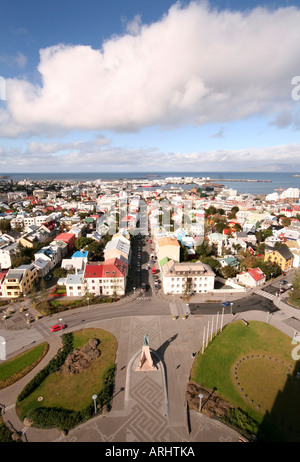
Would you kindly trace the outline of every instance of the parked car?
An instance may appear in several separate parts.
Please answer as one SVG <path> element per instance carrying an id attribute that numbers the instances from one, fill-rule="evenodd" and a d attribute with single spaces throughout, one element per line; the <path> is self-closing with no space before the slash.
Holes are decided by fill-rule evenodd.
<path id="1" fill-rule="evenodd" d="M 143 283 L 141 285 L 142 290 L 146 291 L 146 285 L 147 284 Z"/>
<path id="2" fill-rule="evenodd" d="M 280 292 L 283 293 L 287 290 L 284 288 L 280 288 Z"/>
<path id="3" fill-rule="evenodd" d="M 59 324 L 55 324 L 57 325 L 53 325 L 51 328 L 51 332 L 55 332 L 66 328 L 66 325 L 62 324 L 61 325 Z"/>
<path id="4" fill-rule="evenodd" d="M 45 277 L 45 280 L 48 281 L 52 278 L 52 275 L 51 274 L 47 274 Z"/>

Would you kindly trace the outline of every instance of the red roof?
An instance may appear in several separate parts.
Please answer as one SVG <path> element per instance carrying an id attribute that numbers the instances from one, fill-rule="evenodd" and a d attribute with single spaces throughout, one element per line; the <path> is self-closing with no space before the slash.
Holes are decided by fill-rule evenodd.
<path id="1" fill-rule="evenodd" d="M 87 278 L 102 278 L 103 270 L 103 265 L 95 264 L 87 264 L 85 268 L 85 272 L 84 277 Z"/>
<path id="2" fill-rule="evenodd" d="M 265 274 L 258 268 L 249 268 L 248 271 L 248 273 L 252 276 L 255 281 L 258 281 L 264 278 L 265 276 Z"/>
<path id="3" fill-rule="evenodd" d="M 121 220 L 124 221 L 134 221 L 135 219 L 136 218 L 130 215 L 128 215 L 126 216 Z"/>
<path id="4" fill-rule="evenodd" d="M 226 235 L 233 233 L 233 230 L 229 228 L 225 228 L 223 231 L 223 234 Z"/>
<path id="5" fill-rule="evenodd" d="M 117 258 L 112 258 L 106 260 L 103 265 L 103 277 L 124 277 L 126 273 L 127 265 L 126 263 L 121 260 Z"/>
<path id="6" fill-rule="evenodd" d="M 55 237 L 55 240 L 58 240 L 67 241 L 67 242 L 71 240 L 75 237 L 75 234 L 73 233 L 62 233 Z"/>
<path id="7" fill-rule="evenodd" d="M 121 260 L 117 258 L 112 258 L 107 260 L 102 264 L 87 264 L 85 269 L 85 273 L 84 278 L 105 278 L 120 277 L 124 277 L 126 273 L 126 269 L 127 267 L 126 263 Z"/>
<path id="8" fill-rule="evenodd" d="M 1 271 L 0 274 L 0 284 L 2 282 L 6 275 L 8 271 L 8 270 L 4 271 Z"/>

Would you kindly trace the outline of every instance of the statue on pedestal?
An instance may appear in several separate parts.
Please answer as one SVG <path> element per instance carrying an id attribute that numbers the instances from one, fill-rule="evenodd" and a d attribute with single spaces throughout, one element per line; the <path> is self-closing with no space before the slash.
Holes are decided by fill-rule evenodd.
<path id="1" fill-rule="evenodd" d="M 145 371 L 156 370 L 156 367 L 154 366 L 150 351 L 149 344 L 149 339 L 148 334 L 145 334 L 144 338 L 144 342 L 140 361 L 138 366 L 135 371 Z"/>

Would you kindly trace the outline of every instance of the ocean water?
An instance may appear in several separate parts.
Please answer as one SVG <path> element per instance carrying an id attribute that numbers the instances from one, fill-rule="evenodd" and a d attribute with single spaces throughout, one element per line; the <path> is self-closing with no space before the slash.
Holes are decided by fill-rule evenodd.
<path id="1" fill-rule="evenodd" d="M 104 180 L 133 179 L 145 179 L 145 182 L 152 179 L 164 179 L 168 177 L 175 177 L 182 178 L 187 177 L 216 179 L 218 183 L 238 191 L 238 193 L 265 194 L 269 194 L 273 192 L 277 189 L 300 188 L 300 177 L 293 176 L 296 172 L 179 172 L 106 172 L 50 172 L 44 173 L 8 173 L 2 174 L 15 181 L 20 181 L 26 179 L 34 181 L 45 181 L 49 180 L 58 181 L 94 181 L 100 179 Z M 260 180 L 256 182 L 225 181 L 227 180 Z M 260 182 L 263 180 L 268 180 L 268 182 Z"/>

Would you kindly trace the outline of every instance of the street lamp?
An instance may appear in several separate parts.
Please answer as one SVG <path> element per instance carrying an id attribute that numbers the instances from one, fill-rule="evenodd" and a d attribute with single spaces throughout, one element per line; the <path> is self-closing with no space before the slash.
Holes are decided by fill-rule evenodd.
<path id="1" fill-rule="evenodd" d="M 88 311 L 89 309 L 89 299 L 91 298 L 87 297 L 88 305 Z"/>
<path id="2" fill-rule="evenodd" d="M 6 360 L 6 342 L 4 338 L 2 336 L 3 340 L 1 344 L 0 351 L 0 360 Z"/>
<path id="3" fill-rule="evenodd" d="M 96 415 L 96 403 L 97 395 L 94 394 L 92 397 L 92 398 L 94 401 L 94 409 Z"/>
<path id="4" fill-rule="evenodd" d="M 203 394 L 199 394 L 198 396 L 200 400 L 199 405 L 199 414 L 201 412 L 202 402 Z"/>
<path id="5" fill-rule="evenodd" d="M 233 302 L 231 302 L 230 305 L 230 314 L 232 315 L 233 314 L 232 311 Z"/>

